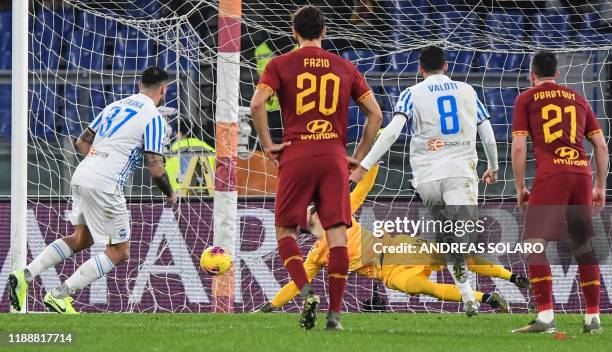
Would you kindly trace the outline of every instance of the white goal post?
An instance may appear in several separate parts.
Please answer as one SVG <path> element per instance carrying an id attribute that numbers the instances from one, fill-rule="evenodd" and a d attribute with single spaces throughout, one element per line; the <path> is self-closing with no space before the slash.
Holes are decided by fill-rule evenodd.
<path id="1" fill-rule="evenodd" d="M 11 233 L 10 247 L 11 269 L 16 270 L 22 268 L 26 265 L 27 253 L 27 188 L 28 140 L 28 58 L 28 1 L 12 0 L 12 87 L 11 110 L 12 121 L 11 142 Z M 27 306 L 22 307 L 22 312 L 26 312 Z"/>

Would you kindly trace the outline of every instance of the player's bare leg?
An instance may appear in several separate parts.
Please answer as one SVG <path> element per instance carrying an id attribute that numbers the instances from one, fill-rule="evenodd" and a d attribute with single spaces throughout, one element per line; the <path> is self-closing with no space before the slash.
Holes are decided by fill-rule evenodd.
<path id="1" fill-rule="evenodd" d="M 552 333 L 556 332 L 556 326 L 553 308 L 552 293 L 552 274 L 545 252 L 539 253 L 533 253 L 527 256 L 526 260 L 528 265 L 531 283 L 537 305 L 538 314 L 536 319 L 532 321 L 527 325 L 518 329 L 512 330 L 513 333 Z M 525 241 L 527 243 L 535 244 L 537 243 L 542 245 L 545 250 L 547 241 L 537 238 L 532 238 Z"/>
<path id="2" fill-rule="evenodd" d="M 97 280 L 103 277 L 109 272 L 113 270 L 115 266 L 129 259 L 129 241 L 108 245 L 104 252 L 94 257 L 92 257 L 84 263 L 62 284 L 46 294 L 44 300 L 45 305 L 51 310 L 61 314 L 75 314 L 76 312 L 72 306 L 72 300 L 70 296 L 74 291 L 82 289 Z"/>
<path id="3" fill-rule="evenodd" d="M 474 295 L 471 284 L 468 278 L 468 268 L 467 261 L 464 255 L 460 253 L 446 253 L 446 259 L 449 270 L 456 286 L 460 289 L 461 294 L 464 305 L 464 311 L 469 318 L 478 314 L 479 304 Z M 432 207 L 432 213 L 436 219 L 444 222 L 449 221 L 457 221 L 463 217 L 466 218 L 469 211 L 468 206 L 450 205 L 440 204 Z M 461 237 L 452 232 L 442 232 L 437 235 L 437 241 L 450 244 L 455 243 L 460 243 L 470 239 L 469 238 Z"/>
<path id="4" fill-rule="evenodd" d="M 586 303 L 586 311 L 583 326 L 583 332 L 588 333 L 599 333 L 603 332 L 601 326 L 599 314 L 600 296 L 600 271 L 598 262 L 593 252 L 591 240 L 580 242 L 572 239 L 570 246 L 578 264 L 579 275 L 580 279 L 580 287 L 584 295 Z"/>
<path id="5" fill-rule="evenodd" d="M 76 253 L 88 248 L 93 244 L 93 239 L 88 229 L 85 225 L 75 225 L 75 231 L 72 235 L 58 239 L 53 242 L 42 251 L 26 268 L 12 272 L 9 276 L 9 300 L 14 309 L 19 310 L 25 305 L 27 290 L 30 282 L 43 271 L 62 262 L 62 261 Z"/>
<path id="6" fill-rule="evenodd" d="M 297 227 L 276 227 L 276 235 L 280 256 L 284 266 L 288 271 L 290 276 L 300 291 L 300 295 L 303 303 L 303 307 L 300 318 L 300 326 L 305 329 L 311 329 L 315 326 L 316 320 L 316 309 L 320 301 L 319 297 L 309 283 L 308 278 L 303 263 L 303 257 L 296 241 Z"/>
<path id="7" fill-rule="evenodd" d="M 326 329 L 331 330 L 343 330 L 342 325 L 340 323 L 340 311 L 348 274 L 349 264 L 347 245 L 346 225 L 338 225 L 327 228 L 326 235 L 330 250 L 329 258 L 328 271 L 329 299 L 329 307 L 328 311 Z"/>

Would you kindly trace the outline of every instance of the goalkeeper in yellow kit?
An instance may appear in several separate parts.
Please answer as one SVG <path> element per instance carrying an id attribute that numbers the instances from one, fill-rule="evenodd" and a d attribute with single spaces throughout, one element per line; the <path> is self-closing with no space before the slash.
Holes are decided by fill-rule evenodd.
<path id="1" fill-rule="evenodd" d="M 409 261 L 420 265 L 395 265 L 387 264 L 381 265 L 362 257 L 362 238 L 374 238 L 372 234 L 362 228 L 360 224 L 352 217 L 352 227 L 347 230 L 349 262 L 349 272 L 354 272 L 362 276 L 382 281 L 386 287 L 404 292 L 411 295 L 421 294 L 435 297 L 441 300 L 461 302 L 462 298 L 459 288 L 452 284 L 443 284 L 430 281 L 429 276 L 433 270 L 442 270 L 443 266 L 434 264 L 440 261 L 436 254 L 416 254 L 412 256 L 426 256 L 430 258 L 415 258 Z M 313 245 L 304 263 L 309 282 L 313 279 L 321 268 L 327 266 L 329 250 L 323 228 L 318 220 L 316 210 L 312 205 L 308 210 L 308 231 L 319 238 Z M 502 266 L 496 265 L 481 257 L 475 256 L 467 259 L 469 270 L 483 276 L 495 277 L 510 281 L 520 288 L 525 288 L 529 286 L 529 280 L 525 277 L 519 276 L 507 270 Z M 374 184 L 380 166 L 376 165 L 367 172 L 350 195 L 351 215 L 360 208 Z M 297 286 L 291 281 L 280 290 L 271 301 L 264 304 L 258 311 L 265 312 L 270 312 L 283 306 L 299 294 Z M 508 307 L 507 302 L 498 292 L 484 293 L 476 291 L 475 296 L 479 302 L 489 304 L 495 309 L 501 311 L 507 311 Z M 414 241 L 422 243 L 423 239 L 413 236 Z"/>

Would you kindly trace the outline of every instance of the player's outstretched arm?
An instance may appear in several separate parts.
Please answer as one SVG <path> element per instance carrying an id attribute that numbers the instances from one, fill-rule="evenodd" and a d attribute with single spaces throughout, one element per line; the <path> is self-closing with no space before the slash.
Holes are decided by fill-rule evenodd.
<path id="1" fill-rule="evenodd" d="M 366 120 L 362 137 L 354 152 L 353 157 L 357 163 L 361 163 L 361 162 L 370 150 L 382 123 L 383 115 L 379 105 L 375 98 L 374 94 L 369 94 L 359 101 L 359 107 L 365 114 Z"/>
<path id="2" fill-rule="evenodd" d="M 75 144 L 80 153 L 84 156 L 86 156 L 89 152 L 95 138 L 95 132 L 89 127 L 87 127 L 81 134 L 77 139 Z"/>
<path id="3" fill-rule="evenodd" d="M 396 113 L 391 121 L 380 134 L 370 151 L 362 160 L 359 167 L 354 170 L 351 175 L 351 181 L 355 182 L 359 182 L 366 172 L 379 162 L 380 159 L 390 148 L 399 136 L 407 120 L 405 115 L 401 113 Z"/>
<path id="4" fill-rule="evenodd" d="M 498 155 L 496 141 L 493 129 L 490 121 L 487 119 L 478 125 L 477 130 L 487 158 L 488 166 L 486 171 L 483 175 L 483 181 L 487 183 L 493 183 L 497 182 L 498 162 Z"/>
<path id="5" fill-rule="evenodd" d="M 525 208 L 529 193 L 526 188 L 525 179 L 525 175 L 527 156 L 527 142 L 526 144 L 527 135 L 514 134 L 512 141 L 512 164 L 515 181 L 515 186 L 517 194 L 517 199 L 520 207 Z"/>
<path id="6" fill-rule="evenodd" d="M 603 207 L 605 204 L 605 197 L 606 179 L 608 172 L 609 165 L 608 152 L 608 148 L 604 137 L 602 133 L 597 133 L 587 137 L 593 146 L 595 163 L 596 165 L 596 174 L 593 192 L 593 204 L 597 207 Z"/>
<path id="7" fill-rule="evenodd" d="M 150 174 L 154 184 L 165 194 L 167 198 L 167 202 L 170 204 L 175 204 L 177 200 L 177 197 L 173 190 L 169 179 L 167 174 L 165 170 L 165 159 L 163 155 L 155 153 L 149 152 L 144 153 L 145 162 Z"/>

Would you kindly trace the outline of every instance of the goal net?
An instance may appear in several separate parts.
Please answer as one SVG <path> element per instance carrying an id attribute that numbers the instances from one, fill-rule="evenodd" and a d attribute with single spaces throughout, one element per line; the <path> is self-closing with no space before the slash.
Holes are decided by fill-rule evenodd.
<path id="1" fill-rule="evenodd" d="M 219 5 L 218 1 L 133 0 L 34 0 L 30 10 L 29 64 L 28 209 L 28 262 L 53 240 L 70 233 L 70 178 L 80 158 L 73 142 L 103 106 L 136 92 L 140 70 L 155 64 L 167 70 L 171 77 L 164 114 L 171 129 L 167 157 L 177 157 L 186 167 L 195 159 L 204 163 L 212 157 L 209 149 L 172 150 L 180 131 L 215 147 L 215 109 L 220 98 L 216 88 L 223 77 L 217 76 L 219 41 Z M 489 111 L 497 140 L 500 160 L 499 183 L 492 185 L 479 184 L 479 200 L 492 236 L 514 236 L 518 240 L 522 218 L 516 206 L 510 156 L 510 140 L 514 97 L 529 86 L 528 67 L 531 54 L 543 48 L 558 52 L 561 73 L 559 81 L 582 93 L 592 105 L 608 141 L 610 125 L 612 6 L 607 2 L 544 1 L 382 0 L 325 0 L 308 2 L 321 8 L 326 16 L 327 36 L 323 47 L 353 62 L 367 79 L 384 111 L 384 125 L 390 121 L 394 104 L 402 90 L 417 82 L 418 49 L 434 44 L 445 48 L 451 78 L 472 84 Z M 177 207 L 163 206 L 161 193 L 151 185 L 146 168 L 137 168 L 126 189 L 132 220 L 130 260 L 76 295 L 76 308 L 86 312 L 204 312 L 212 310 L 213 281 L 198 269 L 199 254 L 213 242 L 213 204 L 210 185 L 214 170 L 204 168 L 189 173 L 190 182 Z M 234 311 L 247 313 L 271 299 L 289 279 L 276 250 L 273 210 L 277 171 L 259 153 L 256 137 L 240 111 L 237 170 L 238 216 L 233 277 Z M 267 59 L 294 50 L 290 16 L 304 1 L 242 0 L 239 105 L 246 108 Z M 410 184 L 412 174 L 408 159 L 410 132 L 408 125 L 383 161 L 373 189 L 355 218 L 369 231 L 376 220 L 428 216 Z M 457 312 L 460 305 L 421 296 L 411 296 L 385 288 L 381 282 L 350 274 L 343 308 L 352 311 L 364 310 L 375 293 L 384 298 L 387 311 Z M 93 254 L 103 251 L 104 245 L 96 245 L 40 275 L 29 292 L 29 310 L 43 310 L 43 292 L 56 286 Z M 575 265 L 554 266 L 554 288 L 556 307 L 570 313 L 585 310 Z M 525 312 L 533 300 L 530 293 L 502 280 L 472 276 L 473 280 L 482 291 L 500 290 L 508 299 L 514 312 Z M 365 116 L 353 102 L 349 111 L 349 152 L 363 132 Z M 602 271 L 602 311 L 612 312 L 612 272 L 608 255 Z M 519 275 L 527 274 L 521 256 L 501 256 L 498 262 Z M 273 138 L 280 138 L 282 125 L 276 101 L 268 103 Z M 596 232 L 609 233 L 610 209 L 606 208 L 595 220 Z M 313 279 L 318 292 L 327 294 L 325 269 Z M 429 278 L 437 282 L 452 282 L 449 272 L 436 270 Z M 303 234 L 298 238 L 305 255 L 315 239 Z M 6 255 L 0 277 L 4 283 L 9 269 L 6 244 L 0 253 Z M 535 163 L 531 152 L 528 165 L 528 182 L 532 181 Z M 479 144 L 479 175 L 487 162 Z M 282 310 L 296 311 L 299 304 L 290 301 Z M 8 229 L 3 229 L 2 243 L 8 243 Z"/>

